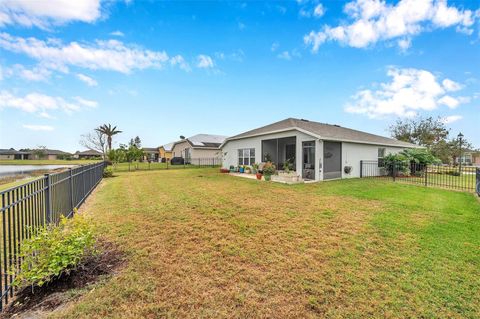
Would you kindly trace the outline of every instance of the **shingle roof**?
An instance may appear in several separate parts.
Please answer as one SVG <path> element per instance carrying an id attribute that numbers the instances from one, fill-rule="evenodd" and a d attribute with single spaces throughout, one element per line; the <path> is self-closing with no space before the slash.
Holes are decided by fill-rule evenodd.
<path id="1" fill-rule="evenodd" d="M 142 148 L 143 151 L 148 152 L 156 152 L 154 153 L 158 152 L 158 148 Z"/>
<path id="2" fill-rule="evenodd" d="M 0 149 L 0 154 L 3 155 L 12 155 L 19 154 L 22 152 L 19 152 L 12 148 L 8 149 Z"/>
<path id="3" fill-rule="evenodd" d="M 171 142 L 171 143 L 166 144 L 160 147 L 163 147 L 165 151 L 172 151 L 173 145 L 174 147 L 175 142 Z"/>
<path id="4" fill-rule="evenodd" d="M 278 131 L 285 131 L 291 129 L 297 129 L 305 131 L 322 139 L 330 140 L 349 141 L 359 143 L 363 143 L 381 145 L 388 145 L 406 147 L 418 147 L 418 146 L 407 142 L 399 141 L 394 139 L 372 134 L 365 132 L 342 127 L 338 125 L 334 125 L 293 118 L 289 118 L 284 120 L 252 130 L 233 136 L 226 140 L 231 140 L 240 139 L 252 136 L 267 134 Z"/>
<path id="5" fill-rule="evenodd" d="M 227 137 L 225 136 L 220 135 L 204 134 L 198 134 L 188 138 L 173 143 L 172 148 L 172 150 L 176 143 L 177 144 L 186 141 L 194 148 L 219 148 L 224 141 L 225 141 Z"/>
<path id="6" fill-rule="evenodd" d="M 100 152 L 95 150 L 88 149 L 90 150 L 81 151 L 77 151 L 75 154 L 81 155 L 92 156 L 100 156 L 104 155 Z"/>

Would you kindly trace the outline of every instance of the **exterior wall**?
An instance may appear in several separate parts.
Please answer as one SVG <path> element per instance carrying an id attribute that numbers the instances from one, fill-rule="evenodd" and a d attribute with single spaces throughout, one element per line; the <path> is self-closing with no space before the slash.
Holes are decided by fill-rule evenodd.
<path id="1" fill-rule="evenodd" d="M 14 155 L 13 154 L 9 155 L 2 155 L 4 154 L 0 155 L 0 160 L 12 160 L 14 159 Z"/>
<path id="2" fill-rule="evenodd" d="M 221 158 L 221 151 L 218 149 L 200 149 L 196 148 L 191 150 L 191 158 L 194 159 L 214 158 Z"/>
<path id="3" fill-rule="evenodd" d="M 367 160 L 378 161 L 378 148 L 386 148 L 385 155 L 392 153 L 397 153 L 407 148 L 385 146 L 379 145 L 375 145 L 352 143 L 342 142 L 342 178 L 349 178 L 360 177 L 360 160 Z M 352 170 L 350 174 L 345 174 L 343 168 L 346 166 L 351 166 Z"/>
<path id="4" fill-rule="evenodd" d="M 222 147 L 222 168 L 229 168 L 231 165 L 238 166 L 238 149 L 251 148 L 255 148 L 255 161 L 259 164 L 262 160 L 262 140 L 290 137 L 296 137 L 296 167 L 299 174 L 301 174 L 302 162 L 302 141 L 315 141 L 316 138 L 301 132 L 294 130 L 290 131 L 265 135 L 236 140 L 229 141 Z"/>
<path id="5" fill-rule="evenodd" d="M 173 152 L 169 151 L 164 151 L 166 150 L 162 147 L 160 147 L 159 150 L 159 157 L 162 158 L 167 158 L 165 159 L 170 160 L 173 156 Z"/>
<path id="6" fill-rule="evenodd" d="M 50 155 L 52 154 L 46 156 L 47 161 L 48 160 L 57 160 L 57 155 Z"/>
<path id="7" fill-rule="evenodd" d="M 176 143 L 172 150 L 173 156 L 174 157 L 184 157 L 185 153 L 185 149 L 190 148 L 191 148 L 191 145 L 186 141 Z"/>

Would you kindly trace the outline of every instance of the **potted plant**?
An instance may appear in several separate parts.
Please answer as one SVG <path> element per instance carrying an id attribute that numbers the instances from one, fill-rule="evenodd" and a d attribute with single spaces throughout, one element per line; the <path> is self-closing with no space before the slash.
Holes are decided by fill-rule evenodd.
<path id="1" fill-rule="evenodd" d="M 251 168 L 249 166 L 245 166 L 245 173 L 247 174 L 251 174 Z"/>
<path id="2" fill-rule="evenodd" d="M 255 173 L 257 180 L 261 180 L 263 175 L 258 171 Z"/>
<path id="3" fill-rule="evenodd" d="M 252 174 L 257 174 L 259 165 L 257 163 L 253 163 L 252 165 L 252 169 L 251 170 Z"/>
<path id="4" fill-rule="evenodd" d="M 263 172 L 265 180 L 265 181 L 269 181 L 271 180 L 271 176 L 275 173 L 276 168 L 274 164 L 271 162 L 266 162 L 263 168 Z"/>
<path id="5" fill-rule="evenodd" d="M 239 172 L 242 173 L 246 172 L 245 171 L 245 169 L 243 165 L 242 164 L 239 168 Z"/>
<path id="6" fill-rule="evenodd" d="M 229 168 L 230 172 L 235 172 L 235 167 L 232 165 L 231 164 Z"/>

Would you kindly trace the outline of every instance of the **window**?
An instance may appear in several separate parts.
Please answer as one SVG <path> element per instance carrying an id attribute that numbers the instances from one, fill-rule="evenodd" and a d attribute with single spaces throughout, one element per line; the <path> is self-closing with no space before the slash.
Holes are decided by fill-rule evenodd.
<path id="1" fill-rule="evenodd" d="M 255 163 L 255 150 L 254 148 L 251 148 L 247 149 L 238 149 L 238 165 L 249 165 L 249 166 Z"/>
<path id="2" fill-rule="evenodd" d="M 385 159 L 384 161 L 385 153 L 385 148 L 378 148 L 378 167 L 385 167 Z"/>

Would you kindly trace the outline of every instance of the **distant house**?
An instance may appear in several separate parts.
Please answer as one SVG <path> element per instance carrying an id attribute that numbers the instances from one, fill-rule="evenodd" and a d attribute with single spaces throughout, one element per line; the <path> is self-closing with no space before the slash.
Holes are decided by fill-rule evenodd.
<path id="1" fill-rule="evenodd" d="M 70 153 L 59 150 L 49 149 L 43 149 L 42 152 L 43 153 L 41 156 L 34 150 L 22 149 L 19 151 L 23 152 L 28 153 L 28 159 L 35 160 L 52 160 L 63 159 L 72 156 L 72 154 Z"/>
<path id="2" fill-rule="evenodd" d="M 159 152 L 158 148 L 142 148 L 144 155 L 143 160 L 158 162 L 159 160 Z"/>
<path id="3" fill-rule="evenodd" d="M 29 149 L 21 149 L 18 151 L 12 148 L 8 149 L 0 149 L 0 159 L 23 160 L 36 160 L 40 159 L 45 160 L 54 160 L 63 158 L 71 156 L 72 154 L 58 150 L 46 149 L 42 150 L 42 156 L 39 154 L 37 154 L 37 151 Z"/>
<path id="4" fill-rule="evenodd" d="M 220 146 L 226 138 L 226 136 L 215 135 L 205 134 L 198 134 L 191 137 L 175 142 L 172 147 L 172 152 L 173 157 L 180 157 L 184 158 L 187 163 L 193 159 L 204 159 L 221 158 L 221 153 Z"/>
<path id="5" fill-rule="evenodd" d="M 456 160 L 457 165 L 460 161 L 463 165 L 467 165 L 480 166 L 480 150 L 473 150 L 467 149 L 462 152 L 462 156 L 456 159 Z"/>
<path id="6" fill-rule="evenodd" d="M 172 147 L 173 149 L 174 142 L 172 142 L 161 146 L 158 148 L 160 161 L 165 162 L 165 161 L 169 161 L 173 156 Z"/>
<path id="7" fill-rule="evenodd" d="M 289 118 L 278 122 L 248 131 L 226 139 L 221 146 L 223 157 L 222 167 L 246 165 L 250 166 L 255 163 L 260 163 L 270 161 L 275 163 L 278 169 L 282 170 L 286 162 L 290 169 L 296 172 L 299 177 L 305 180 L 313 180 L 317 181 L 331 179 L 341 178 L 360 177 L 360 160 L 377 161 L 379 166 L 386 154 L 396 153 L 409 148 L 419 148 L 416 145 L 369 133 L 342 127 L 338 125 L 333 125 L 300 119 Z"/>
<path id="8" fill-rule="evenodd" d="M 29 155 L 29 153 L 27 152 L 18 151 L 12 148 L 8 149 L 0 149 L 0 160 L 21 160 L 28 159 Z"/>
<path id="9" fill-rule="evenodd" d="M 101 158 L 103 157 L 103 153 L 100 152 L 95 150 L 89 149 L 88 150 L 82 151 L 76 151 L 73 156 L 74 158 L 79 159 L 88 159 Z"/>

